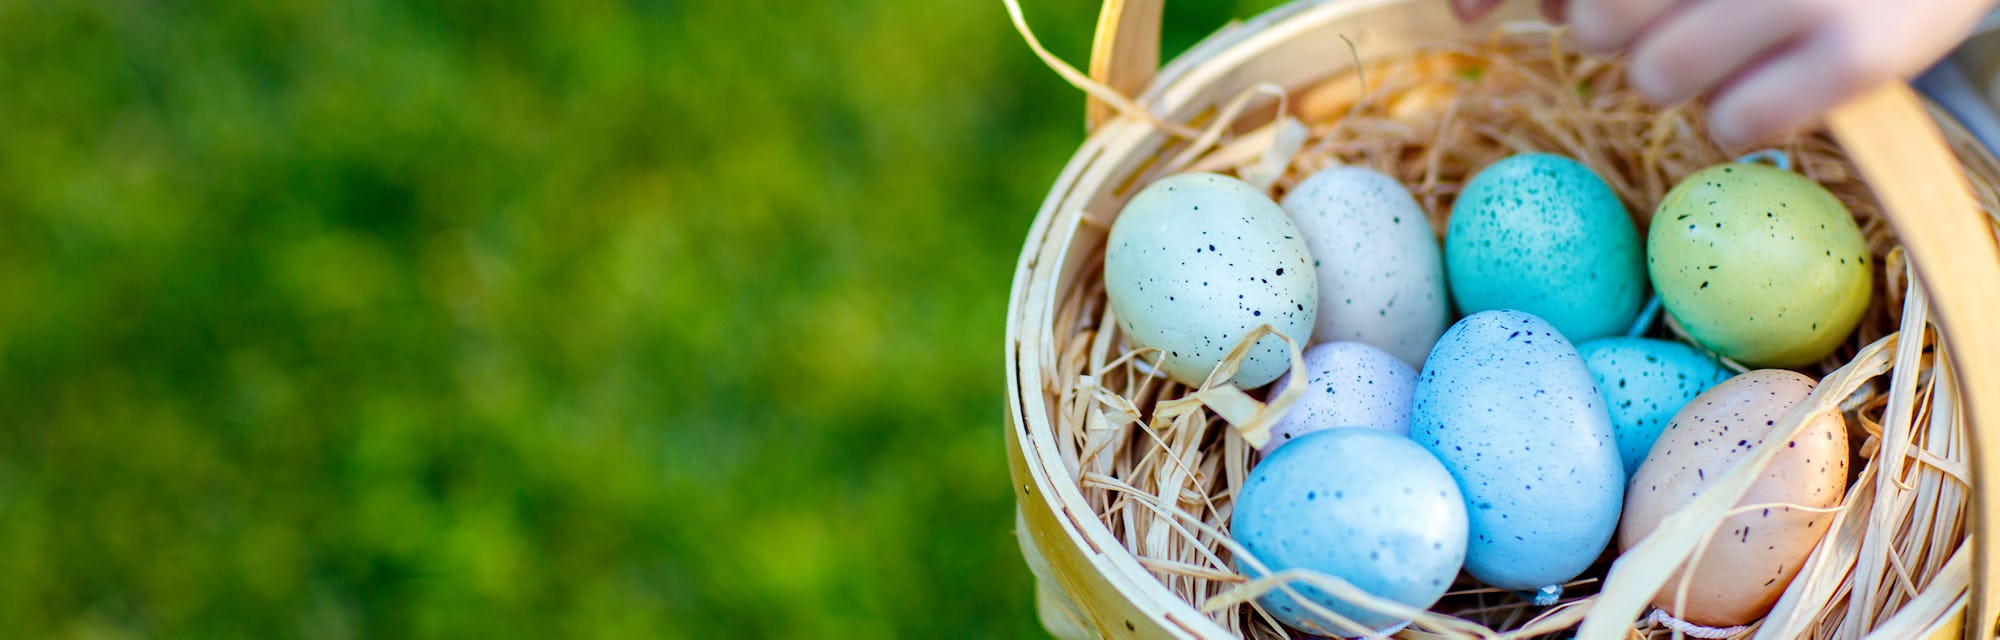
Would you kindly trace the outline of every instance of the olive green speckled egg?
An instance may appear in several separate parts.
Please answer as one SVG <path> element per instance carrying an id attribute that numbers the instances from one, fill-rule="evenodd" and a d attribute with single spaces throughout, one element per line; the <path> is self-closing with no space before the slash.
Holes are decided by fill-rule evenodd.
<path id="1" fill-rule="evenodd" d="M 1856 224 L 1845 206 L 1822 186 L 1797 173 L 1761 164 L 1732 163 L 1708 167 L 1689 176 L 1667 193 L 1653 217 L 1647 242 L 1647 261 L 1652 282 L 1666 309 L 1697 342 L 1751 367 L 1797 367 L 1823 359 L 1852 332 L 1870 300 L 1872 259 Z"/>

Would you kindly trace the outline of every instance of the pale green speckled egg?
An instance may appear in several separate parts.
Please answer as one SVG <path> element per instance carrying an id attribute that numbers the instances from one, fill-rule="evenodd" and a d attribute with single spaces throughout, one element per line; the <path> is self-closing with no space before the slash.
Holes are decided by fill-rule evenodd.
<path id="1" fill-rule="evenodd" d="M 1733 163 L 1708 167 L 1687 177 L 1665 195 L 1652 220 L 1647 244 L 1649 272 L 1665 308 L 1697 342 L 1751 367 L 1797 367 L 1825 358 L 1852 332 L 1870 301 L 1872 258 L 1860 232 L 1845 206 L 1823 187 L 1800 174 L 1761 164 Z"/>
<path id="2" fill-rule="evenodd" d="M 1216 174 L 1197 173 L 1166 177 L 1144 188 L 1123 208 L 1108 237 L 1104 271 L 1106 291 L 1117 320 L 1133 343 L 1161 351 L 1160 369 L 1173 380 L 1198 386 L 1237 344 L 1264 323 L 1304 346 L 1315 324 L 1318 289 L 1310 253 L 1290 218 L 1267 194 L 1239 180 Z M 1289 369 L 1289 355 L 1282 340 L 1268 335 L 1255 344 L 1230 382 L 1246 390 L 1267 384 Z"/>

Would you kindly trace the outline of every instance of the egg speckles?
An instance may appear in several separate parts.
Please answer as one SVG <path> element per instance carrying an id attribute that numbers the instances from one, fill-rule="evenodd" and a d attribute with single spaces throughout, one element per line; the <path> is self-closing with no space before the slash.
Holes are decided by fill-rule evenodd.
<path id="1" fill-rule="evenodd" d="M 1647 241 L 1648 269 L 1665 308 L 1695 340 L 1723 355 L 1754 367 L 1799 367 L 1827 357 L 1855 327 L 1870 302 L 1873 261 L 1862 235 L 1845 206 L 1822 186 L 1799 174 L 1760 164 L 1732 163 L 1702 169 L 1677 184 L 1662 200 L 1652 220 Z"/>
<path id="2" fill-rule="evenodd" d="M 1574 342 L 1623 332 L 1637 315 L 1644 295 L 1646 274 L 1637 231 L 1613 190 L 1588 168 L 1568 158 L 1547 154 L 1521 154 L 1496 162 L 1474 176 L 1457 199 L 1444 243 L 1449 287 L 1459 309 L 1467 313 L 1493 309 L 1517 309 L 1542 317 Z"/>
<path id="3" fill-rule="evenodd" d="M 1564 582 L 1584 571 L 1609 542 L 1619 516 L 1624 477 L 1608 414 L 1577 350 L 1547 322 L 1518 310 L 1483 311 L 1460 320 L 1441 337 L 1420 375 L 1413 398 L 1411 439 L 1436 454 L 1455 478 L 1467 500 L 1471 535 L 1465 569 L 1488 585 L 1515 590 L 1537 590 Z"/>
<path id="4" fill-rule="evenodd" d="M 1403 437 L 1374 429 L 1338 429 L 1310 434 L 1276 451 L 1250 471 L 1231 519 L 1232 536 L 1272 571 L 1303 568 L 1338 577 L 1371 594 L 1418 608 L 1431 607 L 1445 592 L 1459 571 L 1466 550 L 1467 526 L 1466 505 L 1451 476 L 1431 454 Z M 1336 630 L 1276 589 L 1258 600 L 1261 607 L 1289 626 L 1313 633 L 1333 635 Z M 1295 582 L 1291 586 L 1305 598 L 1373 629 L 1384 630 L 1403 621 L 1336 599 L 1314 587 Z M 1238 570 L 1250 572 L 1239 560 Z"/>
<path id="5" fill-rule="evenodd" d="M 1759 370 L 1736 376 L 1706 391 L 1677 413 L 1630 481 L 1619 539 L 1621 548 L 1629 549 L 1657 529 L 1663 520 L 1691 502 L 1771 436 L 1784 415 L 1806 399 L 1815 385 L 1811 378 L 1788 370 Z M 1653 604 L 1686 621 L 1718 627 L 1746 624 L 1766 615 L 1831 525 L 1833 514 L 1776 506 L 1745 511 L 1724 519 L 1704 554 L 1695 560 L 1693 577 L 1678 572 L 1654 598 Z M 1809 417 L 1807 424 L 1771 460 L 1738 505 L 1781 504 L 1823 509 L 1840 504 L 1845 492 L 1849 451 L 1846 426 L 1836 410 Z M 1674 601 L 1682 579 L 1689 580 L 1686 607 L 1675 607 Z"/>
<path id="6" fill-rule="evenodd" d="M 1288 216 L 1267 195 L 1239 180 L 1215 174 L 1186 174 L 1160 179 L 1133 197 L 1115 221 L 1107 244 L 1104 276 L 1107 295 L 1120 325 L 1135 345 L 1161 350 L 1161 370 L 1170 378 L 1189 385 L 1199 385 L 1232 348 L 1258 326 L 1266 324 L 1303 345 L 1308 338 L 1318 310 L 1317 284 L 1308 251 Z M 1289 368 L 1289 356 L 1282 340 L 1269 335 L 1256 343 L 1231 382 L 1246 389 L 1267 384 Z"/>
<path id="7" fill-rule="evenodd" d="M 1321 302 L 1313 335 L 1315 341 L 1353 341 L 1376 346 L 1417 368 L 1448 324 L 1449 313 L 1442 258 L 1436 236 L 1424 212 L 1405 187 L 1394 178 L 1366 168 L 1349 166 L 1323 170 L 1307 178 L 1285 196 L 1281 204 L 1292 216 L 1315 261 Z"/>
<path id="8" fill-rule="evenodd" d="M 1279 446 L 1308 433 L 1338 427 L 1358 427 L 1379 429 L 1400 435 L 1407 435 L 1416 371 L 1391 354 L 1365 344 L 1350 342 L 1335 342 L 1313 346 L 1302 355 L 1308 378 L 1303 395 L 1272 427 L 1264 452 L 1268 455 Z M 1275 396 L 1289 387 L 1290 377 L 1285 376 L 1272 386 L 1271 394 Z"/>
<path id="9" fill-rule="evenodd" d="M 1628 476 L 1636 470 L 1659 435 L 1680 408 L 1703 391 L 1729 378 L 1730 374 L 1719 362 L 1698 350 L 1681 343 L 1641 338 L 1614 337 L 1592 340 L 1577 347 L 1604 398 L 1610 414 L 1623 466 Z"/>

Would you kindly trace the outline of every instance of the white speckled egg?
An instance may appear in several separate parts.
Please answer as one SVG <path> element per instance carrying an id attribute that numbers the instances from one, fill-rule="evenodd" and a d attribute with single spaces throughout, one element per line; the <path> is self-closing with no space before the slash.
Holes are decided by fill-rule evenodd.
<path id="1" fill-rule="evenodd" d="M 1314 341 L 1355 341 L 1381 348 L 1414 367 L 1419 367 L 1449 322 L 1449 299 L 1438 238 L 1417 201 L 1398 180 L 1367 168 L 1348 166 L 1325 169 L 1307 178 L 1285 196 L 1281 204 L 1290 213 L 1314 259 L 1320 290 L 1320 304 L 1313 336 Z"/>
<path id="2" fill-rule="evenodd" d="M 1231 519 L 1231 535 L 1271 570 L 1308 569 L 1340 578 L 1369 594 L 1419 608 L 1428 608 L 1442 596 L 1458 573 L 1466 552 L 1467 524 L 1465 503 L 1451 476 L 1429 452 L 1402 437 L 1373 429 L 1337 429 L 1308 435 L 1283 448 L 1251 470 Z M 1373 630 L 1387 630 L 1403 621 L 1339 599 L 1304 583 L 1291 585 L 1302 596 Z M 1338 631 L 1279 590 L 1257 600 L 1263 609 L 1291 627 L 1329 636 Z M 1250 572 L 1239 560 L 1238 569 Z"/>
<path id="3" fill-rule="evenodd" d="M 1619 538 L 1621 548 L 1630 549 L 1720 479 L 1772 435 L 1782 417 L 1807 398 L 1816 384 L 1810 377 L 1788 370 L 1766 369 L 1740 374 L 1702 393 L 1677 413 L 1631 479 Z M 1653 603 L 1685 621 L 1716 628 L 1747 624 L 1767 614 L 1832 525 L 1834 514 L 1779 506 L 1737 513 L 1724 520 L 1703 555 L 1696 559 L 1692 577 L 1679 571 L 1654 598 Z M 1846 425 L 1837 410 L 1811 416 L 1803 429 L 1777 452 L 1737 505 L 1780 504 L 1822 509 L 1839 505 L 1846 489 L 1849 448 Z M 1685 607 L 1674 607 L 1682 579 L 1689 582 Z"/>
<path id="4" fill-rule="evenodd" d="M 1318 305 L 1317 285 L 1309 253 L 1288 215 L 1263 192 L 1239 180 L 1216 174 L 1197 173 L 1166 177 L 1142 189 L 1122 210 L 1109 235 L 1104 276 L 1108 298 L 1119 324 L 1134 344 L 1162 351 L 1161 370 L 1172 379 L 1190 385 L 1199 385 L 1232 349 L 1254 329 L 1266 324 L 1303 345 L 1310 335 Z M 1230 382 L 1242 388 L 1255 388 L 1271 382 L 1289 367 L 1288 349 L 1277 336 L 1267 336 L 1256 343 Z"/>
<path id="5" fill-rule="evenodd" d="M 1269 440 L 1262 452 L 1269 456 L 1280 445 L 1312 432 L 1339 427 L 1361 427 L 1378 429 L 1404 436 L 1408 434 L 1411 402 L 1417 373 L 1401 360 L 1383 350 L 1357 342 L 1330 342 L 1311 347 L 1302 355 L 1308 378 L 1301 398 L 1271 427 Z M 1270 391 L 1274 397 L 1289 387 L 1290 376 L 1282 376 Z"/>
<path id="6" fill-rule="evenodd" d="M 1539 591 L 1553 589 L 1584 571 L 1600 554 L 1616 529 L 1625 481 L 1608 413 L 1578 351 L 1549 323 L 1524 311 L 1496 310 L 1476 313 L 1457 322 L 1441 337 L 1419 377 L 1413 400 L 1411 438 L 1437 455 L 1457 481 L 1467 500 L 1472 536 L 1467 554 L 1466 571 L 1489 585 L 1512 590 Z"/>

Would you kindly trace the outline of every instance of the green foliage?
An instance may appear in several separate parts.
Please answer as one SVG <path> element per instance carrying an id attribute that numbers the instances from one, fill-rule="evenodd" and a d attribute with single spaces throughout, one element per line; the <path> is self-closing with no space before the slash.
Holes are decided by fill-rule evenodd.
<path id="1" fill-rule="evenodd" d="M 1026 53 L 997 0 L 852 2 L 523 0 L 170 2 L 17 0 L 0 3 L 0 635 L 11 637 L 1017 637 L 1036 633 L 1030 578 L 1017 553 L 1002 443 L 1000 346 L 1009 276 L 1032 213 L 1080 134 L 1080 98 Z M 1027 7 L 1046 40 L 1081 65 L 1096 6 L 1043 0 Z M 1230 15 L 1264 7 L 1172 1 L 1168 44 L 1182 48 Z"/>

